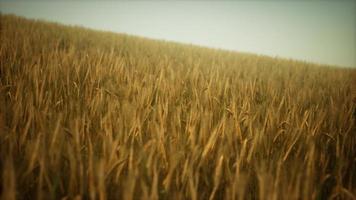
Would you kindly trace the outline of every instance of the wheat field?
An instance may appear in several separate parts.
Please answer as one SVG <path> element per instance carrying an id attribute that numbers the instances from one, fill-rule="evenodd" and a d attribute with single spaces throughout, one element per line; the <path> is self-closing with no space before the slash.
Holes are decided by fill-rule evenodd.
<path id="1" fill-rule="evenodd" d="M 26 19 L 10 15 L 0 15 L 0 156 L 1 198 L 5 200 L 20 199 L 170 199 L 271 199 L 356 199 L 356 128 L 355 69 L 326 66 L 291 60 L 226 51 L 107 32 Z"/>

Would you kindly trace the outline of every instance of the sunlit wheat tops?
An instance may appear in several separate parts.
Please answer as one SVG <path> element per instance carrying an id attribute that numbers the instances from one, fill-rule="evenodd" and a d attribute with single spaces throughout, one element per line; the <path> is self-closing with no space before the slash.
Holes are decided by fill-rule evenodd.
<path id="1" fill-rule="evenodd" d="M 151 40 L 136 37 L 23 19 L 13 16 L 2 15 L 0 19 L 0 148 L 1 196 L 4 200 L 21 199 L 228 199 L 356 199 L 356 162 L 355 96 L 355 69 L 344 69 L 299 62 Z"/>

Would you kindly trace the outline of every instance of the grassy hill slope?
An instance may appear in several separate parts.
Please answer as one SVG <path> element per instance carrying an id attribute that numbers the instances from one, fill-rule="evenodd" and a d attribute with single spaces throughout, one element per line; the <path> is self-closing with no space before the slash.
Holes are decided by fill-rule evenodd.
<path id="1" fill-rule="evenodd" d="M 25 19 L 13 16 L 0 15 L 0 151 L 1 195 L 3 199 L 58 199 L 66 197 L 72 199 L 286 199 L 340 199 L 355 198 L 356 189 L 356 152 L 355 105 L 352 94 L 356 70 L 329 67 L 300 62 L 159 41 L 124 35 Z"/>

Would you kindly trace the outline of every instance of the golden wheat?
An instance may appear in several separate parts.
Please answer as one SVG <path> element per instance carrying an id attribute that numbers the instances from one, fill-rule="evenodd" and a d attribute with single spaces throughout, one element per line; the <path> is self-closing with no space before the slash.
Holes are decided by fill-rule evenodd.
<path id="1" fill-rule="evenodd" d="M 356 69 L 345 69 L 287 60 L 152 40 L 120 34 L 95 31 L 78 27 L 67 27 L 52 23 L 24 19 L 15 16 L 1 15 L 0 76 L 0 144 L 1 198 L 6 199 L 202 199 L 351 199 L 356 198 L 356 169 L 355 104 L 353 98 Z"/>

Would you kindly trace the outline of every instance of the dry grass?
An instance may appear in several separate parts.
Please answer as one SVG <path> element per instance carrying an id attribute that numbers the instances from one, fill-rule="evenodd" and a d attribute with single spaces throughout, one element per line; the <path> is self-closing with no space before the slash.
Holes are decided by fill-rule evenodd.
<path id="1" fill-rule="evenodd" d="M 356 197 L 356 167 L 355 104 L 353 95 L 356 70 L 336 68 L 280 59 L 208 49 L 199 47 L 149 40 L 141 38 L 29 20 L 12 16 L 1 15 L 0 76 L 0 149 L 1 195 L 3 199 L 219 199 L 351 199 Z"/>

